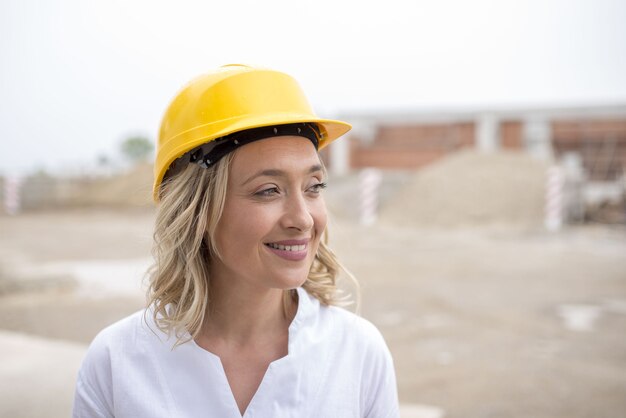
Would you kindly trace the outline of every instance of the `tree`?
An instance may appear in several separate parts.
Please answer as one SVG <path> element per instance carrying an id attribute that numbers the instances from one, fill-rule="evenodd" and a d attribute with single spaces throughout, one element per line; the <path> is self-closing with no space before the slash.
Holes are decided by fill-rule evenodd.
<path id="1" fill-rule="evenodd" d="M 152 142 L 148 139 L 144 137 L 138 136 L 134 136 L 136 137 L 131 137 L 125 140 L 121 143 L 121 151 L 124 156 L 128 159 L 134 163 L 142 161 L 147 160 L 151 153 L 153 149 Z"/>

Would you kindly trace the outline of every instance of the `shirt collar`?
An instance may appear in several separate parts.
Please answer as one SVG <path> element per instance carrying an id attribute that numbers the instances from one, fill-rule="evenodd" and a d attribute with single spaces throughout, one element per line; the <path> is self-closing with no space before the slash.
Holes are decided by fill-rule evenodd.
<path id="1" fill-rule="evenodd" d="M 294 351 L 302 339 L 308 338 L 304 335 L 307 328 L 312 328 L 307 326 L 312 324 L 316 319 L 316 315 L 320 308 L 320 304 L 318 300 L 307 292 L 303 287 L 299 287 L 296 289 L 298 297 L 298 306 L 296 314 L 289 327 L 289 345 L 288 350 L 290 354 L 296 352 Z"/>

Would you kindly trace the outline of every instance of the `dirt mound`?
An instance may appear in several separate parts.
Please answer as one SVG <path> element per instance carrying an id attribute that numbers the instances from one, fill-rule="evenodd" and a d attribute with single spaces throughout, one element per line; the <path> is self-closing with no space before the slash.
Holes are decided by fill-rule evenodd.
<path id="1" fill-rule="evenodd" d="M 462 151 L 426 167 L 418 172 L 414 176 L 381 211 L 381 221 L 398 225 L 431 226 L 466 226 L 492 224 L 538 225 L 543 221 L 546 163 L 538 161 L 525 153 L 505 152 L 494 154 L 484 154 L 471 151 Z"/>
<path id="2" fill-rule="evenodd" d="M 150 164 L 139 164 L 128 171 L 124 173 L 110 178 L 99 180 L 85 188 L 81 191 L 78 204 L 93 206 L 147 207 L 152 205 L 152 196 L 153 166 Z"/>

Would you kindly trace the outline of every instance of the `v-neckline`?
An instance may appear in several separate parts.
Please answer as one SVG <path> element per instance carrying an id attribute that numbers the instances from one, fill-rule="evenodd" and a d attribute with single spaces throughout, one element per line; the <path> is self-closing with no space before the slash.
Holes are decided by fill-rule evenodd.
<path id="1" fill-rule="evenodd" d="M 295 331 L 298 327 L 302 319 L 305 304 L 309 303 L 307 291 L 300 287 L 296 289 L 298 298 L 298 303 L 296 313 L 288 328 L 287 355 L 274 360 L 269 363 L 258 386 L 255 391 L 243 414 L 240 411 L 235 396 L 231 387 L 223 364 L 220 356 L 198 345 L 194 339 L 190 337 L 190 342 L 194 348 L 206 354 L 216 366 L 223 384 L 229 394 L 229 404 L 237 418 L 248 418 L 248 413 L 251 409 L 263 388 L 267 385 L 266 381 L 270 378 L 272 369 L 276 367 L 277 364 L 281 364 L 289 361 L 292 357 Z"/>
<path id="2" fill-rule="evenodd" d="M 240 411 L 233 391 L 220 356 L 200 346 L 192 339 L 191 341 L 196 350 L 203 352 L 210 360 L 214 364 L 214 368 L 219 371 L 219 377 L 223 386 L 230 395 L 229 400 L 230 408 L 232 408 L 237 417 L 246 418 L 248 413 L 262 389 L 267 385 L 266 381 L 270 378 L 270 374 L 273 368 L 277 367 L 276 364 L 281 364 L 288 361 L 290 357 L 290 353 L 269 363 L 265 371 L 261 380 L 247 406 L 243 414 Z"/>

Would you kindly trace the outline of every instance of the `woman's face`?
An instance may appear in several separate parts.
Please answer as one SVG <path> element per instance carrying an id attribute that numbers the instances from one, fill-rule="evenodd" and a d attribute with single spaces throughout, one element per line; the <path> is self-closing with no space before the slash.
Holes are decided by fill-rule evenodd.
<path id="1" fill-rule="evenodd" d="M 221 282 L 266 289 L 290 289 L 300 286 L 306 279 L 318 248 L 321 235 L 326 226 L 327 216 L 324 200 L 321 194 L 325 179 L 323 170 L 317 153 L 309 139 L 295 136 L 280 136 L 252 142 L 235 151 L 230 168 L 224 211 L 218 224 L 214 239 L 221 258 L 212 261 L 211 270 L 212 278 Z"/>

